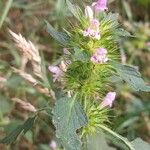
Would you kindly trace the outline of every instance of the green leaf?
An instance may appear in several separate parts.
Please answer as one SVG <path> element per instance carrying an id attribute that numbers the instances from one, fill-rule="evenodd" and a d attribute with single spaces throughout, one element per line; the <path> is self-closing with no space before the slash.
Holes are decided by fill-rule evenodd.
<path id="1" fill-rule="evenodd" d="M 150 86 L 146 85 L 144 81 L 141 77 L 141 74 L 137 71 L 138 70 L 130 66 L 119 64 L 114 63 L 113 65 L 115 68 L 117 72 L 117 73 L 122 80 L 128 83 L 131 88 L 136 91 L 148 91 L 146 92 L 150 91 Z"/>
<path id="2" fill-rule="evenodd" d="M 11 108 L 10 103 L 9 103 L 7 98 L 0 94 L 0 112 L 2 115 L 9 112 Z"/>
<path id="3" fill-rule="evenodd" d="M 134 145 L 135 150 L 150 150 L 150 144 L 147 143 L 140 138 L 135 139 L 133 142 L 132 140 L 133 147 Z"/>
<path id="4" fill-rule="evenodd" d="M 66 150 L 80 150 L 81 148 L 81 143 L 79 138 L 76 133 L 76 130 L 86 125 L 87 123 L 87 118 L 81 106 L 78 101 L 76 101 L 75 97 L 74 99 L 70 98 L 62 98 L 57 101 L 53 111 L 54 116 L 53 117 L 53 122 L 56 128 L 56 135 L 60 140 L 65 149 Z"/>
<path id="5" fill-rule="evenodd" d="M 68 8 L 73 15 L 80 21 L 81 19 L 80 15 L 81 17 L 81 12 L 82 12 L 80 8 L 76 5 L 74 5 L 68 0 L 66 0 L 66 5 L 67 3 Z"/>
<path id="6" fill-rule="evenodd" d="M 121 141 L 129 150 L 136 150 L 133 146 L 128 140 L 129 139 L 127 139 L 116 133 L 110 129 L 102 125 L 99 125 L 100 129 L 106 133 L 107 133 L 112 136 L 112 137 L 117 139 Z"/>
<path id="7" fill-rule="evenodd" d="M 115 148 L 113 148 L 108 145 L 106 140 L 102 132 L 97 131 L 97 133 L 93 134 L 88 136 L 87 142 L 87 146 L 86 150 L 115 150 Z"/>
<path id="8" fill-rule="evenodd" d="M 23 125 L 16 126 L 18 127 L 14 130 L 4 138 L 5 139 L 0 140 L 0 144 L 9 144 L 13 143 L 22 132 L 25 134 L 27 131 L 31 129 L 33 125 L 36 118 L 36 116 L 35 116 L 31 118 L 29 118 L 25 121 Z"/>
<path id="9" fill-rule="evenodd" d="M 120 28 L 117 30 L 117 34 L 122 37 L 133 37 L 130 33 L 122 28 Z"/>
<path id="10" fill-rule="evenodd" d="M 23 128 L 23 132 L 24 134 L 33 127 L 36 117 L 35 115 L 34 117 L 30 118 L 28 118 L 22 126 Z"/>
<path id="11" fill-rule="evenodd" d="M 57 41 L 62 45 L 65 46 L 68 44 L 69 36 L 65 33 L 56 31 L 46 20 L 47 28 L 47 32 Z"/>

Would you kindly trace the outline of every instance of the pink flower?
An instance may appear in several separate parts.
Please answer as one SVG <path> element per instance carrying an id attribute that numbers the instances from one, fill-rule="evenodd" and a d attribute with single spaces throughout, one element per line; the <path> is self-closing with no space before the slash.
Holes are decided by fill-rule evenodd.
<path id="1" fill-rule="evenodd" d="M 94 8 L 95 12 L 99 13 L 100 12 L 108 9 L 107 6 L 107 0 L 98 0 L 98 1 L 93 3 L 92 5 Z"/>
<path id="2" fill-rule="evenodd" d="M 149 48 L 150 46 L 150 42 L 147 42 L 146 44 Z"/>
<path id="3" fill-rule="evenodd" d="M 64 72 L 68 71 L 67 70 L 68 64 L 69 66 L 68 61 L 61 61 L 60 65 L 60 69 Z"/>
<path id="4" fill-rule="evenodd" d="M 55 141 L 53 139 L 49 145 L 52 150 L 56 150 L 57 149 L 57 145 Z"/>
<path id="5" fill-rule="evenodd" d="M 100 33 L 99 28 L 100 24 L 98 20 L 96 19 L 91 19 L 90 21 L 90 25 L 89 26 L 83 33 L 83 34 L 86 38 L 88 36 L 98 40 L 100 39 Z"/>
<path id="6" fill-rule="evenodd" d="M 103 64 L 107 62 L 108 60 L 107 54 L 107 50 L 103 48 L 100 48 L 96 50 L 96 51 L 91 58 L 91 61 L 94 63 L 98 63 Z"/>
<path id="7" fill-rule="evenodd" d="M 60 81 L 60 80 L 63 75 L 63 71 L 57 66 L 50 66 L 48 67 L 49 71 L 53 74 L 53 82 L 57 81 L 55 80 L 59 81 Z"/>
<path id="8" fill-rule="evenodd" d="M 71 54 L 67 48 L 64 48 L 63 51 L 65 55 L 70 55 Z"/>
<path id="9" fill-rule="evenodd" d="M 116 92 L 109 92 L 106 96 L 101 104 L 101 108 L 108 107 L 106 106 L 112 107 L 112 105 L 114 101 L 116 96 Z"/>
<path id="10" fill-rule="evenodd" d="M 53 74 L 53 82 L 57 81 L 55 80 L 60 81 L 61 79 L 61 78 L 64 74 L 64 72 L 66 72 L 68 67 L 71 63 L 71 61 L 67 60 L 65 61 L 60 61 L 62 62 L 58 65 L 60 66 L 53 65 L 48 67 L 49 71 Z"/>

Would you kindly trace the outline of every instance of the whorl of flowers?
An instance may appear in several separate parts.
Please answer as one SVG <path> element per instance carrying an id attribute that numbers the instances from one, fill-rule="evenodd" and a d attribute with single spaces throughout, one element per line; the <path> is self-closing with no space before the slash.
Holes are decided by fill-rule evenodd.
<path id="1" fill-rule="evenodd" d="M 111 108 L 116 98 L 117 93 L 115 90 L 115 80 L 118 79 L 124 81 L 130 85 L 133 89 L 140 91 L 150 91 L 150 87 L 145 84 L 141 77 L 139 72 L 132 67 L 125 65 L 121 64 L 120 61 L 122 59 L 122 55 L 120 55 L 120 49 L 119 45 L 121 38 L 127 36 L 131 35 L 123 29 L 121 27 L 118 21 L 118 14 L 108 13 L 107 0 L 99 0 L 95 2 L 90 6 L 85 6 L 85 14 L 79 9 L 70 3 L 69 2 L 68 6 L 73 14 L 78 20 L 79 24 L 75 24 L 72 28 L 70 32 L 68 31 L 61 33 L 57 32 L 54 34 L 55 29 L 50 25 L 48 23 L 48 31 L 60 44 L 65 46 L 64 53 L 59 64 L 58 62 L 56 66 L 50 66 L 49 69 L 52 74 L 54 83 L 56 80 L 63 94 L 65 94 L 65 98 L 57 101 L 55 106 L 53 122 L 56 128 L 57 136 L 59 138 L 61 138 L 63 147 L 65 147 L 66 142 L 69 143 L 70 139 L 74 139 L 72 143 L 78 140 L 74 134 L 79 128 L 79 134 L 83 137 L 87 137 L 89 134 L 97 132 L 98 127 L 99 128 L 112 134 L 115 135 L 117 134 L 106 127 L 110 125 L 109 119 L 110 117 L 108 112 Z M 68 120 L 68 118 L 64 118 L 71 112 L 75 114 L 72 119 L 72 114 L 68 116 L 70 121 L 77 123 L 76 128 L 72 125 L 73 133 L 68 124 L 63 123 L 65 129 L 62 130 L 61 123 L 64 119 Z M 132 149 L 132 146 L 125 141 L 117 135 L 117 137 L 125 143 Z M 77 103 L 81 104 L 83 111 L 82 111 L 80 105 L 77 109 Z M 65 113 L 62 118 L 62 112 Z M 64 138 L 64 133 L 67 135 Z M 136 84 L 137 81 L 141 81 L 140 82 Z M 62 110 L 66 108 L 66 111 Z M 67 133 L 64 131 L 67 130 Z M 84 110 L 84 114 L 82 113 Z"/>
<path id="2" fill-rule="evenodd" d="M 21 34 L 18 35 L 11 31 L 10 32 L 14 40 L 24 59 L 22 63 L 24 63 L 30 60 L 33 66 L 33 72 L 35 76 L 41 78 L 40 82 L 30 74 L 24 71 L 24 66 L 20 69 L 12 67 L 13 71 L 21 76 L 36 88 L 39 92 L 56 100 L 54 105 L 51 112 L 48 111 L 52 108 L 47 109 L 47 107 L 43 109 L 38 110 L 29 103 L 24 102 L 19 99 L 15 99 L 16 102 L 20 104 L 22 108 L 28 111 L 36 113 L 34 117 L 28 119 L 34 119 L 33 123 L 36 118 L 41 116 L 39 113 L 44 110 L 42 119 L 50 124 L 49 122 L 52 114 L 52 120 L 56 130 L 56 136 L 61 145 L 67 150 L 78 150 L 82 149 L 81 139 L 86 140 L 89 135 L 96 132 L 99 128 L 103 131 L 122 141 L 130 150 L 134 150 L 133 146 L 127 141 L 111 130 L 107 127 L 109 123 L 109 114 L 108 112 L 113 105 L 116 97 L 115 86 L 116 79 L 124 81 L 130 85 L 134 89 L 138 91 L 150 91 L 150 86 L 146 85 L 139 72 L 135 68 L 119 63 L 120 54 L 119 45 L 121 37 L 131 35 L 122 29 L 117 21 L 118 15 L 106 12 L 107 8 L 107 0 L 99 0 L 90 6 L 86 6 L 85 11 L 85 15 L 79 7 L 73 5 L 69 0 L 65 0 L 69 9 L 78 20 L 79 25 L 77 23 L 71 26 L 71 31 L 63 30 L 66 32 L 57 32 L 51 25 L 47 23 L 47 27 L 48 31 L 59 43 L 65 47 L 63 50 L 63 56 L 53 64 L 48 67 L 53 79 L 53 83 L 57 86 L 53 86 L 56 92 L 56 96 L 51 88 L 51 85 L 47 85 L 48 80 L 47 75 L 42 73 L 42 65 L 38 49 L 31 42 L 26 40 Z M 13 131 L 9 136 L 1 140 L 0 143 L 10 143 L 16 139 L 16 136 Z M 26 132 L 28 128 L 26 123 L 31 123 L 27 120 L 23 125 L 19 126 L 20 132 Z M 59 142 L 57 146 L 56 141 L 51 141 L 50 148 L 54 150 L 59 146 Z M 6 79 L 1 78 L 3 83 Z M 9 138 L 13 136 L 13 139 Z M 80 135 L 79 139 L 78 133 Z"/>
<path id="3" fill-rule="evenodd" d="M 103 14 L 105 10 L 107 10 L 107 0 L 99 0 L 95 2 L 90 6 L 85 6 L 85 16 L 81 16 L 85 19 L 80 20 L 81 24 L 79 27 L 75 27 L 72 31 L 69 43 L 65 49 L 64 47 L 63 61 L 57 65 L 53 65 L 49 66 L 49 70 L 52 74 L 54 82 L 60 82 L 63 87 L 65 91 L 72 91 L 72 95 L 77 94 L 83 104 L 88 103 L 82 101 L 89 101 L 90 106 L 83 107 L 87 109 L 84 111 L 88 110 L 88 107 L 91 107 L 92 103 L 98 102 L 99 112 L 101 109 L 105 109 L 112 106 L 116 96 L 116 92 L 109 92 L 113 90 L 109 77 L 113 74 L 113 68 L 111 65 L 110 61 L 119 59 L 118 58 L 119 53 L 116 41 L 116 35 L 114 31 L 118 28 L 117 24 L 113 30 L 114 20 L 110 20 L 110 16 L 108 13 L 108 18 L 104 16 L 100 18 L 99 13 Z"/>

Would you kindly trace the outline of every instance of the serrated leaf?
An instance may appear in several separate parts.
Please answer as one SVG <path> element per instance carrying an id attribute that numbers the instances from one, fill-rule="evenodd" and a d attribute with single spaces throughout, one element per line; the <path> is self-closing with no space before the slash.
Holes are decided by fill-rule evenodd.
<path id="1" fill-rule="evenodd" d="M 130 66 L 119 64 L 114 63 L 113 65 L 115 68 L 117 72 L 117 73 L 122 80 L 126 81 L 133 90 L 138 91 L 148 91 L 146 92 L 150 91 L 150 86 L 146 85 L 144 81 L 141 77 L 141 74 L 137 71 L 138 70 Z"/>
<path id="2" fill-rule="evenodd" d="M 29 118 L 25 121 L 23 125 L 16 126 L 18 127 L 14 130 L 4 138 L 5 139 L 0 140 L 0 144 L 9 144 L 13 143 L 22 132 L 25 134 L 27 131 L 31 129 L 33 125 L 36 118 L 36 116 L 35 116 L 31 118 Z"/>
<path id="3" fill-rule="evenodd" d="M 19 126 L 8 135 L 4 138 L 5 139 L 0 140 L 0 144 L 9 144 L 14 142 L 22 131 L 22 129 L 23 131 L 22 126 Z"/>
<path id="4" fill-rule="evenodd" d="M 133 37 L 130 33 L 122 28 L 119 28 L 117 32 L 117 34 L 121 36 L 122 37 Z"/>
<path id="5" fill-rule="evenodd" d="M 135 150 L 150 150 L 150 144 L 148 143 L 147 143 L 140 138 L 138 138 L 133 141 L 132 142 L 133 147 L 134 145 Z"/>
<path id="6" fill-rule="evenodd" d="M 79 20 L 80 20 L 81 16 L 80 18 L 81 14 L 80 16 L 81 11 L 79 7 L 77 5 L 73 5 L 69 0 L 66 0 L 66 5 L 67 3 L 68 8 L 73 15 Z"/>
<path id="7" fill-rule="evenodd" d="M 62 45 L 65 46 L 67 45 L 69 37 L 66 33 L 56 31 L 46 20 L 47 28 L 47 32 L 57 41 Z"/>
<path id="8" fill-rule="evenodd" d="M 75 100 L 77 99 L 67 98 L 63 98 L 57 101 L 53 111 L 54 116 L 53 117 L 53 122 L 56 128 L 56 135 L 60 140 L 65 149 L 66 150 L 80 150 L 81 148 L 81 143 L 79 138 L 76 133 L 76 130 L 86 125 L 87 123 L 87 118 L 81 106 L 78 101 Z"/>
<path id="9" fill-rule="evenodd" d="M 111 147 L 108 145 L 106 140 L 102 132 L 97 131 L 97 133 L 93 134 L 88 136 L 87 143 L 87 148 L 84 150 L 116 150 L 116 149 Z"/>
<path id="10" fill-rule="evenodd" d="M 31 118 L 28 118 L 26 121 L 22 126 L 23 126 L 23 132 L 24 134 L 33 127 L 36 116 L 35 116 Z"/>

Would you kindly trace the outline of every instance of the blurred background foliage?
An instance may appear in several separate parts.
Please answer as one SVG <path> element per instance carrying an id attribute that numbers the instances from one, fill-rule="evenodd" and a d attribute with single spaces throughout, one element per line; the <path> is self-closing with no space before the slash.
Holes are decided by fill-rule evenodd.
<path id="1" fill-rule="evenodd" d="M 16 97 L 29 102 L 38 108 L 44 107 L 50 99 L 42 94 L 40 94 L 31 86 L 27 83 L 19 76 L 13 73 L 9 66 L 20 67 L 20 56 L 13 43 L 8 32 L 8 28 L 17 33 L 20 33 L 38 46 L 43 60 L 47 66 L 57 59 L 62 54 L 63 50 L 47 33 L 45 27 L 45 20 L 48 20 L 55 28 L 60 30 L 69 28 L 68 21 L 76 23 L 68 11 L 65 4 L 65 0 L 0 0 L 0 138 L 7 134 L 30 115 L 27 111 L 21 110 L 12 100 L 12 98 Z M 121 23 L 133 36 L 132 38 L 120 41 L 120 50 L 122 63 L 133 65 L 138 69 L 139 69 L 146 82 L 150 84 L 150 21 L 150 0 L 109 0 L 109 11 L 120 13 L 119 20 Z M 131 140 L 135 139 L 136 137 L 140 137 L 150 143 L 150 93 L 141 93 L 143 92 L 136 93 L 124 84 L 119 84 L 116 86 L 118 95 L 113 112 L 115 116 L 113 119 L 113 125 L 114 130 Z M 38 119 L 38 124 L 33 129 L 23 136 L 18 139 L 16 143 L 9 146 L 0 145 L 0 149 L 22 150 L 33 150 L 35 149 L 46 150 L 50 149 L 49 144 L 54 138 L 51 133 L 51 129 L 45 124 Z M 82 7 L 92 2 L 92 0 L 86 0 L 82 1 L 78 0 L 71 0 L 76 3 L 77 3 Z M 1 82 L 6 79 L 5 83 Z M 30 64 L 28 64 L 28 68 L 30 68 Z M 51 80 L 50 74 L 49 76 L 49 80 Z"/>

